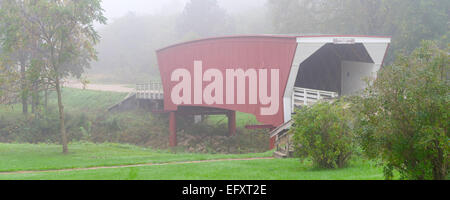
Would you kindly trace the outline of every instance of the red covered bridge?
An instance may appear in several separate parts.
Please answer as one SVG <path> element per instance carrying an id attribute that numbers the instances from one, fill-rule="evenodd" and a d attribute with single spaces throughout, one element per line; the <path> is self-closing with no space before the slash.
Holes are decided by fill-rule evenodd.
<path id="1" fill-rule="evenodd" d="M 137 99 L 160 99 L 163 103 L 163 112 L 170 112 L 170 146 L 176 146 L 176 115 L 213 115 L 222 114 L 228 116 L 230 135 L 235 134 L 236 124 L 236 111 L 253 114 L 262 125 L 249 126 L 255 128 L 261 127 L 274 129 L 290 121 L 294 107 L 307 105 L 321 99 L 332 98 L 342 95 L 349 95 L 364 88 L 363 77 L 374 76 L 381 67 L 390 42 L 390 38 L 384 37 L 338 35 L 316 36 L 288 36 L 257 35 L 253 36 L 238 36 L 211 38 L 182 43 L 164 48 L 157 51 L 157 55 L 162 84 L 162 89 L 155 84 L 138 86 Z"/>

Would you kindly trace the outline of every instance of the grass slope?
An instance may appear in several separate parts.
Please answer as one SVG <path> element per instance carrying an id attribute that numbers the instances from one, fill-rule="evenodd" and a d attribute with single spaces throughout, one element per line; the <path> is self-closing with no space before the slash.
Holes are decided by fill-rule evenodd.
<path id="1" fill-rule="evenodd" d="M 126 93 L 106 92 L 99 91 L 79 90 L 81 89 L 64 88 L 62 91 L 63 102 L 64 106 L 66 112 L 88 112 L 90 113 L 105 112 L 107 108 L 114 105 L 124 99 L 127 95 Z M 21 115 L 22 109 L 22 104 L 4 105 L 0 105 L 0 116 L 11 117 L 11 115 Z M 57 100 L 56 93 L 52 92 L 49 96 L 49 100 L 48 102 L 50 107 L 57 108 Z M 29 111 L 31 111 L 31 105 L 30 105 Z"/>
<path id="2" fill-rule="evenodd" d="M 125 93 L 108 92 L 100 91 L 96 91 L 84 90 L 68 88 L 64 88 L 62 93 L 64 106 L 68 112 L 89 112 L 93 113 L 99 111 L 106 111 L 109 107 L 114 105 L 118 103 L 128 95 Z M 50 105 L 57 105 L 57 101 L 56 94 L 52 93 L 49 97 L 50 101 L 49 102 Z"/>

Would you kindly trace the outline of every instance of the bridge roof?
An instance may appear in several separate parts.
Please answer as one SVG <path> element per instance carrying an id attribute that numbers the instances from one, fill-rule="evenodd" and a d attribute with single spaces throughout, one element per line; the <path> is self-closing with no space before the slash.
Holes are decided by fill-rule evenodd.
<path id="1" fill-rule="evenodd" d="M 211 41 L 218 40 L 235 39 L 256 38 L 267 38 L 286 39 L 290 40 L 302 38 L 322 38 L 339 37 L 360 38 L 376 38 L 389 39 L 392 37 L 386 36 L 380 36 L 358 35 L 345 35 L 329 34 L 307 35 L 289 35 L 267 34 L 260 34 L 258 35 L 235 35 L 225 36 L 211 37 L 193 40 L 179 43 L 175 44 L 156 50 L 156 52 L 164 51 L 165 50 L 176 47 L 195 43 Z"/>

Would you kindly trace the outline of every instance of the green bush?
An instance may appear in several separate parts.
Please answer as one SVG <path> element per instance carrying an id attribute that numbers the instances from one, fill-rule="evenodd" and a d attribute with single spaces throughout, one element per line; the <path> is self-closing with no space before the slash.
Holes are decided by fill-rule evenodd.
<path id="1" fill-rule="evenodd" d="M 0 123 L 0 142 L 11 142 L 34 143 L 56 143 L 60 142 L 60 135 L 58 127 L 59 125 L 59 115 L 55 112 L 49 112 L 38 115 L 31 114 L 27 116 L 21 116 L 14 118 L 2 120 L 2 123 Z M 80 140 L 81 134 L 79 130 L 80 126 L 80 117 L 74 117 L 70 115 L 66 114 L 67 122 L 66 130 L 68 134 L 70 140 Z M 78 126 L 78 130 L 74 128 Z"/>
<path id="2" fill-rule="evenodd" d="M 393 176 L 393 171 L 398 171 L 402 179 L 445 179 L 448 173 L 449 155 L 449 107 L 449 56 L 448 50 L 439 50 L 433 42 L 424 42 L 422 46 L 409 56 L 400 56 L 393 66 L 386 66 L 380 72 L 377 79 L 365 92 L 363 97 L 355 99 L 355 110 L 358 115 L 357 134 L 365 154 L 372 158 L 380 159 L 385 167 L 385 177 L 390 180 Z"/>
<path id="3" fill-rule="evenodd" d="M 340 168 L 344 167 L 354 151 L 353 134 L 350 125 L 350 120 L 351 114 L 348 110 L 344 108 L 345 104 L 340 102 L 331 103 L 325 102 L 318 103 L 311 107 L 306 107 L 298 110 L 296 115 L 294 116 L 295 124 L 291 131 L 294 135 L 295 155 L 301 158 L 301 159 L 310 158 L 315 166 L 322 168 Z"/>

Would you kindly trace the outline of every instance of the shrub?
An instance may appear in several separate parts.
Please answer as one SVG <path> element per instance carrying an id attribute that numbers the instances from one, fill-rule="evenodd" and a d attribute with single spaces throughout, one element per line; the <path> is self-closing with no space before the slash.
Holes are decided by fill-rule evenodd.
<path id="1" fill-rule="evenodd" d="M 345 103 L 339 102 L 334 103 L 322 102 L 310 107 L 301 108 L 294 117 L 295 123 L 294 128 L 291 129 L 294 135 L 295 155 L 302 159 L 311 158 L 315 166 L 323 168 L 340 168 L 344 167 L 351 156 L 354 148 L 353 141 L 353 134 L 349 123 L 350 115 L 351 113 L 344 108 Z"/>
<path id="2" fill-rule="evenodd" d="M 34 143 L 59 143 L 61 139 L 60 133 L 58 128 L 59 126 L 59 117 L 58 113 L 54 107 L 47 108 L 49 109 L 37 114 L 22 115 L 21 113 L 16 116 L 0 116 L 0 142 L 11 142 Z M 92 124 L 89 118 L 86 114 L 74 115 L 69 112 L 65 113 L 66 123 L 66 132 L 70 141 L 88 140 Z"/>
<path id="3" fill-rule="evenodd" d="M 59 141 L 59 132 L 57 128 L 58 122 L 58 116 L 53 113 L 49 113 L 38 117 L 34 116 L 22 116 L 16 119 L 14 123 L 10 124 L 11 129 L 10 130 L 13 137 L 13 141 L 20 142 L 30 143 L 51 142 L 55 142 Z"/>
<path id="4" fill-rule="evenodd" d="M 372 158 L 379 158 L 385 166 L 385 178 L 391 179 L 394 170 L 399 172 L 402 179 L 445 179 L 448 173 L 449 155 L 449 135 L 448 131 L 449 123 L 449 91 L 448 71 L 449 65 L 449 56 L 448 51 L 439 50 L 433 42 L 424 42 L 422 47 L 417 49 L 409 56 L 399 56 L 393 66 L 387 66 L 380 71 L 377 79 L 365 92 L 364 96 L 355 100 L 356 110 L 358 114 L 357 134 L 365 154 Z"/>

